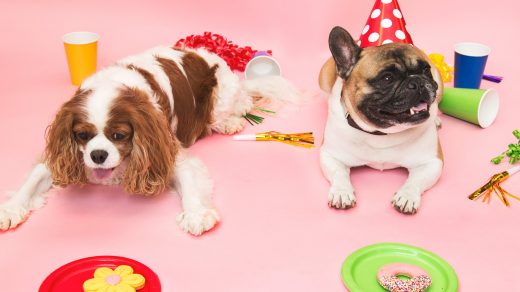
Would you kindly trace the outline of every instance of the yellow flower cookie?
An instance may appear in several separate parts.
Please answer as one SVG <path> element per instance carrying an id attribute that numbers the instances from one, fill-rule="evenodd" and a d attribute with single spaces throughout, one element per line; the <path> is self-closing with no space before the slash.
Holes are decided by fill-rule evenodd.
<path id="1" fill-rule="evenodd" d="M 142 275 L 133 273 L 132 267 L 125 265 L 120 265 L 113 270 L 109 268 L 103 267 L 96 269 L 94 273 L 94 277 L 88 280 L 83 283 L 83 288 L 85 292 L 134 292 L 144 287 L 145 283 L 145 279 Z"/>

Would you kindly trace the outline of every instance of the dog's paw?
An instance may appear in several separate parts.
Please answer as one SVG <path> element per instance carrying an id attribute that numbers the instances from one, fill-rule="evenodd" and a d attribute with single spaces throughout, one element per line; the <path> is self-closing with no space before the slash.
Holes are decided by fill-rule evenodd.
<path id="1" fill-rule="evenodd" d="M 233 106 L 234 110 L 234 113 L 239 116 L 241 116 L 252 111 L 254 107 L 254 103 L 252 98 L 251 97 L 246 95 L 247 96 L 242 96 L 237 100 Z"/>
<path id="2" fill-rule="evenodd" d="M 225 123 L 223 126 L 223 133 L 226 134 L 234 134 L 239 132 L 242 131 L 245 126 L 245 122 L 243 118 L 241 117 L 233 116 L 235 117 L 230 117 Z"/>
<path id="3" fill-rule="evenodd" d="M 29 210 L 22 205 L 16 204 L 5 203 L 5 204 L 0 205 L 0 230 L 4 231 L 15 228 L 20 224 L 24 222 L 28 216 Z"/>
<path id="4" fill-rule="evenodd" d="M 177 216 L 177 221 L 182 230 L 189 233 L 197 236 L 213 228 L 220 219 L 216 210 L 214 209 L 205 208 L 200 210 L 192 211 L 185 211 L 181 213 Z"/>
<path id="5" fill-rule="evenodd" d="M 412 188 L 403 188 L 396 193 L 392 201 L 392 206 L 400 212 L 406 214 L 415 214 L 419 208 L 421 199 L 421 192 Z"/>
<path id="6" fill-rule="evenodd" d="M 227 118 L 223 121 L 213 126 L 212 128 L 216 131 L 222 134 L 234 134 L 239 132 L 242 131 L 245 126 L 245 120 L 241 117 L 236 116 L 232 116 Z"/>
<path id="7" fill-rule="evenodd" d="M 344 188 L 332 187 L 329 191 L 328 198 L 328 205 L 333 208 L 340 209 L 348 209 L 354 207 L 356 203 L 356 198 L 352 189 Z"/>

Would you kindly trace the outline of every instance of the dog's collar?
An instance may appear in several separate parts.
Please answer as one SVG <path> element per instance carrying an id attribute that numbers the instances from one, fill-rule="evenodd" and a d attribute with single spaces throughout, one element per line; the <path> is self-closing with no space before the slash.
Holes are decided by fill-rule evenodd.
<path id="1" fill-rule="evenodd" d="M 356 129 L 364 132 L 369 134 L 376 135 L 387 135 L 387 133 L 382 132 L 378 131 L 370 132 L 363 129 L 352 119 L 351 115 L 347 112 L 345 113 L 345 117 L 347 121 L 350 126 Z"/>

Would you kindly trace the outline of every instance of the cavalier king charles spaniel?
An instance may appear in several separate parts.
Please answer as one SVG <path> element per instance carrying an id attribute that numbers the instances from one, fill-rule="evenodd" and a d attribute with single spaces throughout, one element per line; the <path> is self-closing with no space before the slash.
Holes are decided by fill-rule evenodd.
<path id="1" fill-rule="evenodd" d="M 21 188 L 0 207 L 0 230 L 12 229 L 25 220 L 30 212 L 44 204 L 44 193 L 53 186 L 83 185 L 88 183 L 108 185 L 120 185 L 130 194 L 154 195 L 162 192 L 171 186 L 181 195 L 183 211 L 176 219 L 184 231 L 197 235 L 209 230 L 220 220 L 211 199 L 212 181 L 204 164 L 198 159 L 189 155 L 185 149 L 201 138 L 213 132 L 231 134 L 240 131 L 244 126 L 243 115 L 252 110 L 254 97 L 277 99 L 297 99 L 299 94 L 289 82 L 279 76 L 247 81 L 242 81 L 232 72 L 223 59 L 203 49 L 185 50 L 166 47 L 156 47 L 142 54 L 126 58 L 96 73 L 84 81 L 71 99 L 63 104 L 47 131 L 46 144 L 42 162 L 36 165 Z"/>

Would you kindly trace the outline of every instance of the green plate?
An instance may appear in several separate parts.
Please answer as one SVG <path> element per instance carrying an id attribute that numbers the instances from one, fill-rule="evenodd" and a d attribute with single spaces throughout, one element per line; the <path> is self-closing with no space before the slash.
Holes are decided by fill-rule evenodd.
<path id="1" fill-rule="evenodd" d="M 427 292 L 454 292 L 458 291 L 458 281 L 456 273 L 448 263 L 438 256 L 428 251 L 416 247 L 403 244 L 393 243 L 380 243 L 361 248 L 350 255 L 343 264 L 341 271 L 342 278 L 345 285 L 351 292 L 384 292 L 386 290 L 380 286 L 377 280 L 377 272 L 381 266 L 391 263 L 405 263 L 419 266 L 428 272 L 432 280 L 432 284 L 427 290 Z"/>

